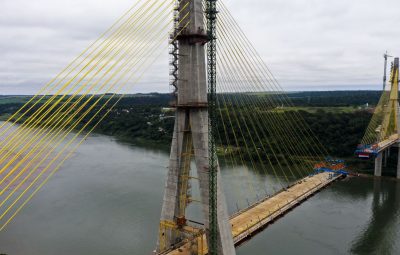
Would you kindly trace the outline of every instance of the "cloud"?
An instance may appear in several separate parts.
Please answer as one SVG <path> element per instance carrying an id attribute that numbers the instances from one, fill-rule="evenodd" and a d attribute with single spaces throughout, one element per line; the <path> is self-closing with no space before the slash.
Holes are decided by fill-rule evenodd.
<path id="1" fill-rule="evenodd" d="M 321 90 L 340 89 L 380 89 L 383 64 L 382 54 L 386 50 L 393 54 L 399 55 L 400 35 L 396 28 L 400 21 L 400 2 L 396 0 L 339 0 L 335 1 L 319 0 L 292 0 L 288 1 L 274 0 L 225 0 L 226 4 L 282 85 L 289 90 L 317 89 Z M 76 56 L 93 41 L 133 4 L 132 0 L 37 0 L 33 1 L 23 0 L 0 0 L 0 94 L 33 94 L 60 71 Z M 168 92 L 168 57 L 166 52 L 140 84 L 127 92 L 153 91 Z"/>

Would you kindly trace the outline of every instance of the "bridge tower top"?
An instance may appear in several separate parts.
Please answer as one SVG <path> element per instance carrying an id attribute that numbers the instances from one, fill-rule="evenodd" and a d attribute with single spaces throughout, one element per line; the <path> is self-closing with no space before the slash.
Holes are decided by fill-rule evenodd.
<path id="1" fill-rule="evenodd" d="M 383 56 L 384 56 L 384 69 L 383 84 L 383 89 L 384 91 L 386 87 L 387 75 L 387 62 L 389 57 L 393 57 L 389 55 L 388 54 L 387 50 Z"/>
<path id="2" fill-rule="evenodd" d="M 390 88 L 389 101 L 386 106 L 384 118 L 380 136 L 379 140 L 387 139 L 393 135 L 398 135 L 400 131 L 399 128 L 399 101 L 398 103 L 399 95 L 398 97 L 399 91 L 399 59 L 397 56 L 392 63 L 390 82 Z"/>

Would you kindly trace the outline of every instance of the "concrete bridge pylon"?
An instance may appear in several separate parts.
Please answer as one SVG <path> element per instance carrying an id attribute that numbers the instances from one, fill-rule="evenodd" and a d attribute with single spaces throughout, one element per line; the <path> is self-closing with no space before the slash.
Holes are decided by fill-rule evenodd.
<path id="1" fill-rule="evenodd" d="M 159 236 L 157 244 L 157 253 L 160 254 L 179 245 L 184 241 L 189 240 L 191 254 L 204 254 L 200 250 L 203 243 L 202 237 L 205 236 L 208 242 L 210 229 L 209 208 L 210 195 L 209 190 L 209 173 L 210 169 L 208 93 L 207 68 L 205 46 L 209 40 L 204 23 L 203 0 L 180 0 L 177 7 L 179 11 L 179 20 L 186 19 L 190 22 L 188 26 L 182 30 L 176 38 L 177 52 L 174 59 L 178 58 L 176 72 L 177 76 L 175 92 L 176 98 L 175 106 L 176 110 L 174 130 L 170 154 L 169 165 L 165 188 L 160 224 Z M 219 166 L 217 176 L 217 241 L 218 255 L 234 255 L 235 251 L 227 207 L 220 179 Z M 186 208 L 193 200 L 191 196 L 189 179 L 193 179 L 190 173 L 190 166 L 193 157 L 198 175 L 194 178 L 199 182 L 200 196 L 200 201 L 204 218 L 203 227 L 195 227 L 187 217 Z M 187 22 L 177 22 L 183 24 Z"/>
<path id="2" fill-rule="evenodd" d="M 385 106 L 383 122 L 379 130 L 378 137 L 377 149 L 377 153 L 375 159 L 375 167 L 374 172 L 375 176 L 382 176 L 383 166 L 383 162 L 386 165 L 387 160 L 390 155 L 390 149 L 393 147 L 398 147 L 399 149 L 398 155 L 397 172 L 397 178 L 400 178 L 400 117 L 399 100 L 398 96 L 399 92 L 399 58 L 394 58 L 391 72 L 390 83 L 389 101 Z"/>

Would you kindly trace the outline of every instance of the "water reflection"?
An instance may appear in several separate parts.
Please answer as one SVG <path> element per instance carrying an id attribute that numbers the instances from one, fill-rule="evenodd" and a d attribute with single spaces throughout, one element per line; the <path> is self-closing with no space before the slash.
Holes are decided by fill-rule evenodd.
<path id="1" fill-rule="evenodd" d="M 383 183 L 382 179 L 375 179 L 373 183 L 373 198 L 371 206 L 371 210 L 372 214 L 369 223 L 360 235 L 355 240 L 351 248 L 351 252 L 354 254 L 395 254 L 395 240 L 398 240 L 398 221 L 400 206 L 400 183 L 393 181 L 386 181 Z"/>

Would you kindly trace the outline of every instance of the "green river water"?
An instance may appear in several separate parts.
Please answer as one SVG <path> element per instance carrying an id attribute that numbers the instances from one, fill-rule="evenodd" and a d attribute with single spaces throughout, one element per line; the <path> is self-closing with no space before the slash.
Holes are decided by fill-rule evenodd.
<path id="1" fill-rule="evenodd" d="M 0 235 L 0 253 L 11 255 L 151 255 L 156 242 L 166 168 L 169 156 L 167 151 L 140 147 L 116 141 L 110 137 L 97 135 L 89 137 L 75 154 Z M 236 250 L 238 255 L 291 254 L 324 254 L 400 254 L 400 182 L 388 179 L 382 180 L 359 178 L 348 178 L 332 185 L 308 200 Z M 242 169 L 229 169 L 222 167 L 222 176 L 227 198 L 232 213 L 236 207 L 233 187 L 240 185 L 241 180 L 236 173 Z M 274 182 L 273 179 L 259 173 L 247 172 L 252 178 L 261 182 Z"/>

